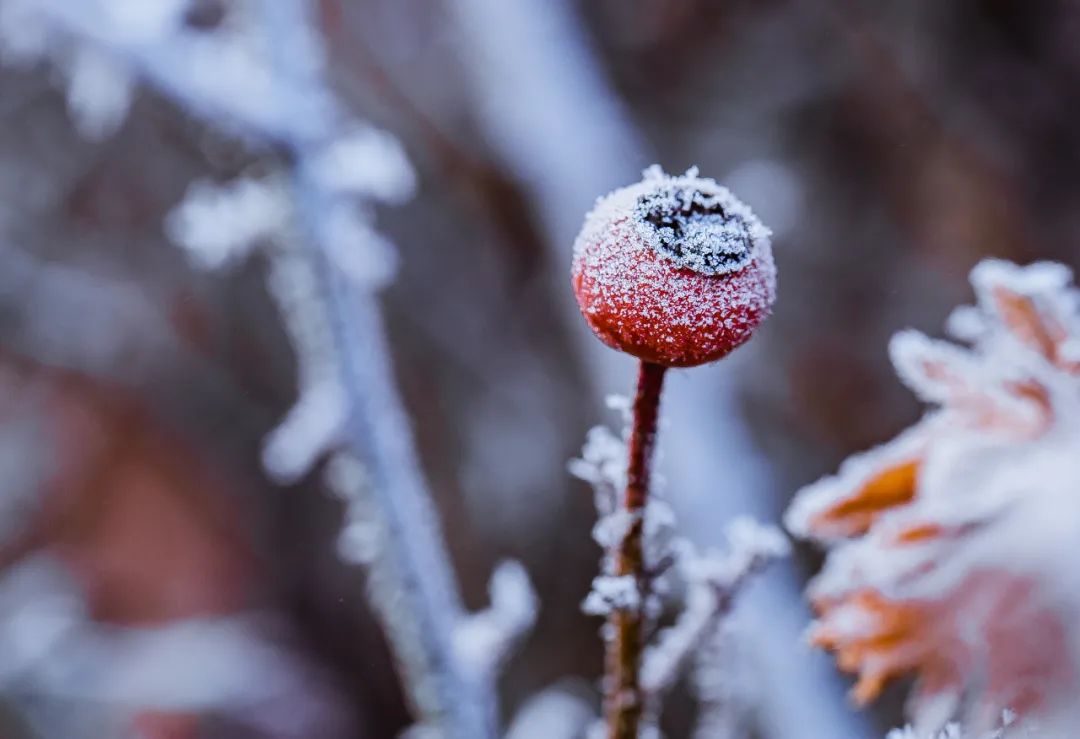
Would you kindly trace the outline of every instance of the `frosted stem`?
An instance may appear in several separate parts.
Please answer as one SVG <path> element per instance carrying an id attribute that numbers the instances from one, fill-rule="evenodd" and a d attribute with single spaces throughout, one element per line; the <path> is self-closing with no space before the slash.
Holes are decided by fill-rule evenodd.
<path id="1" fill-rule="evenodd" d="M 649 494 L 651 465 L 665 367 L 642 360 L 640 366 L 637 390 L 634 401 L 626 486 L 623 505 L 631 522 L 617 548 L 615 555 L 615 576 L 633 576 L 637 585 L 638 596 L 633 606 L 613 608 L 609 620 L 609 631 L 612 636 L 608 643 L 606 684 L 607 690 L 606 709 L 609 739 L 638 739 L 640 722 L 644 708 L 644 698 L 640 683 L 640 671 L 643 648 L 643 623 L 648 584 L 644 558 L 644 516 Z"/>
<path id="2" fill-rule="evenodd" d="M 440 735 L 455 739 L 492 739 L 496 734 L 496 712 L 490 675 L 473 674 L 466 670 L 454 647 L 454 634 L 465 615 L 449 559 L 416 454 L 406 416 L 397 393 L 388 356 L 387 343 L 375 296 L 354 286 L 331 261 L 321 244 L 325 242 L 319 188 L 306 176 L 302 164 L 295 171 L 294 184 L 297 209 L 310 238 L 309 256 L 320 286 L 335 343 L 340 349 L 342 382 L 350 409 L 345 427 L 346 445 L 365 463 L 371 478 L 371 489 L 386 533 L 383 556 L 392 566 L 396 601 L 392 612 L 383 614 L 394 647 L 413 701 L 425 722 L 437 722 Z"/>

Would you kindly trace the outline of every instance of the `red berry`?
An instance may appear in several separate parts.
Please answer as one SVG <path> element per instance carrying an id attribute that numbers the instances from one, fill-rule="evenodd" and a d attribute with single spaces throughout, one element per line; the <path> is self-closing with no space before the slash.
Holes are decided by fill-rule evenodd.
<path id="1" fill-rule="evenodd" d="M 776 273 L 767 230 L 746 206 L 712 179 L 698 177 L 695 169 L 680 177 L 667 176 L 656 166 L 646 170 L 644 181 L 615 191 L 600 200 L 588 216 L 575 244 L 571 280 L 582 313 L 597 336 L 608 345 L 647 361 L 671 367 L 695 366 L 720 359 L 747 340 L 758 325 L 769 315 L 775 294 Z"/>

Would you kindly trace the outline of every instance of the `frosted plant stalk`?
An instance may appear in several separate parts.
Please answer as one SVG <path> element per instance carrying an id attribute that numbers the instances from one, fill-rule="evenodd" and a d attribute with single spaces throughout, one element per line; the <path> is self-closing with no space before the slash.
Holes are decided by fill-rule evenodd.
<path id="1" fill-rule="evenodd" d="M 189 110 L 219 126 L 290 153 L 291 167 L 255 187 L 241 186 L 247 220 L 229 220 L 238 213 L 225 208 L 200 231 L 176 227 L 187 247 L 205 267 L 236 260 L 258 236 L 272 236 L 271 259 L 278 277 L 275 297 L 289 296 L 281 304 L 299 352 L 303 386 L 297 407 L 267 444 L 268 470 L 282 480 L 301 475 L 327 449 L 343 444 L 368 467 L 373 501 L 385 534 L 370 588 L 386 625 L 419 719 L 440 735 L 463 739 L 493 738 L 496 719 L 492 672 L 468 663 L 459 650 L 458 631 L 468 625 L 387 358 L 386 339 L 373 289 L 393 268 L 387 243 L 370 227 L 370 214 L 353 203 L 354 198 L 398 201 L 412 189 L 412 173 L 390 137 L 346 121 L 339 104 L 323 82 L 323 49 L 306 0 L 244 0 L 229 6 L 230 22 L 208 33 L 185 25 L 185 3 L 174 0 L 86 0 L 5 0 L 0 7 L 0 36 L 8 59 L 29 63 L 44 57 L 61 64 L 68 44 L 82 50 L 70 75 L 69 103 L 85 134 L 104 135 L 124 117 L 132 80 L 142 77 Z M 530 621 L 518 577 L 516 617 L 502 623 L 508 640 Z M 285 205 L 288 223 L 273 223 L 283 209 L 266 206 L 279 196 Z M 360 166 L 335 166 L 344 160 L 355 161 L 358 152 L 366 157 Z M 300 276 L 301 288 L 281 284 Z"/>
<path id="2" fill-rule="evenodd" d="M 640 645 L 632 672 L 635 703 L 609 703 L 607 729 L 598 725 L 590 736 L 612 736 L 623 727 L 618 721 L 638 719 L 638 725 L 629 736 L 653 736 L 665 694 L 693 662 L 700 676 L 698 697 L 704 726 L 725 725 L 739 720 L 727 712 L 742 708 L 722 699 L 730 692 L 718 683 L 718 676 L 734 685 L 743 679 L 734 673 L 735 663 L 706 662 L 712 645 L 725 636 L 732 603 L 751 575 L 788 551 L 787 541 L 779 530 L 741 517 L 727 527 L 727 552 L 698 553 L 692 544 L 676 535 L 674 515 L 661 498 L 660 477 L 653 478 L 647 505 L 633 513 L 627 509 L 625 495 L 630 477 L 625 460 L 633 457 L 634 415 L 630 402 L 618 397 L 609 399 L 609 406 L 621 411 L 627 427 L 621 440 L 602 426 L 590 430 L 580 458 L 570 461 L 570 472 L 593 485 L 600 519 L 593 530 L 594 539 L 604 550 L 603 567 L 582 607 L 586 613 L 610 617 L 603 630 L 609 645 L 609 680 L 614 670 L 622 669 L 620 649 Z M 671 606 L 678 612 L 674 624 L 646 643 L 644 637 L 630 645 L 619 645 L 620 613 L 632 616 L 631 626 L 650 632 L 659 614 Z M 619 574 L 620 559 L 629 538 L 640 551 L 642 566 L 635 574 Z M 630 708 L 629 719 L 619 715 Z"/>

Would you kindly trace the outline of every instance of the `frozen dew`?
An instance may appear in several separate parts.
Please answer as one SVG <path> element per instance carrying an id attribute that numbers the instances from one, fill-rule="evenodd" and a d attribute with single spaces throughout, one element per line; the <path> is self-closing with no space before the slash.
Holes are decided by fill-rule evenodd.
<path id="1" fill-rule="evenodd" d="M 392 244 L 374 229 L 369 216 L 349 202 L 341 201 L 330 210 L 325 225 L 327 255 L 343 273 L 355 283 L 372 289 L 383 286 L 393 278 L 397 268 L 397 253 Z"/>
<path id="2" fill-rule="evenodd" d="M 788 552 L 789 544 L 781 531 L 746 518 L 737 518 L 726 527 L 727 551 L 700 554 L 690 542 L 678 536 L 675 515 L 656 487 L 644 510 L 631 513 L 618 503 L 625 486 L 627 429 L 620 436 L 602 426 L 589 431 L 580 459 L 572 461 L 571 472 L 594 486 L 600 516 L 592 535 L 604 551 L 602 573 L 595 578 L 581 609 L 587 614 L 606 617 L 619 610 L 640 613 L 650 631 L 665 610 L 676 612 L 674 625 L 664 629 L 646 646 L 641 669 L 641 688 L 647 702 L 643 731 L 655 732 L 655 720 L 661 699 L 692 662 L 702 669 L 700 703 L 704 711 L 713 707 L 712 722 L 703 722 L 701 727 L 719 726 L 725 711 L 717 703 L 731 691 L 717 687 L 717 679 L 705 679 L 706 668 L 693 658 L 704 654 L 712 642 L 720 638 L 736 594 L 751 575 Z M 614 568 L 616 553 L 628 530 L 641 520 L 646 575 L 640 581 L 633 575 L 618 575 Z M 624 424 L 630 424 L 630 402 L 622 397 L 609 400 L 609 407 L 621 414 Z M 614 637 L 610 623 L 605 624 L 601 632 L 606 641 Z M 723 668 L 734 681 L 740 680 L 726 664 Z M 663 176 L 646 172 L 646 178 Z"/>
<path id="3" fill-rule="evenodd" d="M 102 46 L 86 43 L 75 44 L 66 65 L 67 81 L 67 101 L 70 114 L 82 134 L 91 139 L 101 139 L 115 132 L 124 120 L 133 99 L 135 87 L 135 77 L 129 66 Z"/>
<path id="4" fill-rule="evenodd" d="M 593 579 L 591 590 L 582 605 L 583 611 L 589 615 L 606 616 L 614 610 L 637 610 L 641 603 L 641 594 L 637 581 L 633 575 L 601 575 Z"/>
<path id="5" fill-rule="evenodd" d="M 402 203 L 413 195 L 416 185 L 416 176 L 398 140 L 388 133 L 364 124 L 358 124 L 313 154 L 309 163 L 310 172 L 327 190 L 358 195 L 389 203 Z"/>
<path id="6" fill-rule="evenodd" d="M 242 178 L 223 186 L 203 181 L 190 185 L 184 199 L 172 212 L 166 222 L 167 233 L 174 242 L 183 247 L 193 263 L 204 269 L 216 269 L 246 257 L 262 240 L 273 238 L 287 225 L 291 208 L 288 198 L 280 183 L 273 180 L 261 181 L 248 178 Z"/>
<path id="7" fill-rule="evenodd" d="M 697 169 L 693 168 L 681 177 L 667 176 L 654 167 L 646 171 L 634 209 L 634 226 L 640 236 L 656 250 L 679 266 L 707 275 L 717 275 L 738 271 L 747 266 L 754 258 L 759 239 L 767 237 L 767 230 L 746 206 L 734 197 L 731 192 L 711 179 L 698 177 Z"/>
<path id="8" fill-rule="evenodd" d="M 545 689 L 531 696 L 517 712 L 506 734 L 506 739 L 580 739 L 588 727 L 595 719 L 595 713 L 584 687 L 556 685 Z"/>
<path id="9" fill-rule="evenodd" d="M 489 584 L 490 606 L 485 610 L 466 616 L 455 631 L 454 637 L 455 649 L 460 658 L 474 674 L 490 676 L 507 657 L 515 645 L 529 632 L 536 620 L 539 604 L 525 568 L 518 561 L 508 560 L 500 563 L 493 572 Z"/>

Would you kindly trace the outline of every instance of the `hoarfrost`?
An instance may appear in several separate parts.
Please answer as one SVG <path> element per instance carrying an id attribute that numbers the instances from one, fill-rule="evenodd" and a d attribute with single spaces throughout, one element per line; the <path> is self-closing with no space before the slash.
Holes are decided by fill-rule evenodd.
<path id="1" fill-rule="evenodd" d="M 957 727 L 981 737 L 985 717 L 1016 703 L 1017 696 L 1039 697 L 1034 716 L 1040 724 L 1078 718 L 1066 697 L 1076 689 L 1080 657 L 1062 636 L 1080 602 L 1080 579 L 1061 563 L 1076 559 L 1080 537 L 1075 490 L 1080 483 L 1080 370 L 1070 348 L 1080 335 L 1080 300 L 1064 266 L 1040 262 L 1026 267 L 989 259 L 971 271 L 977 304 L 953 315 L 949 331 L 971 342 L 967 349 L 908 330 L 894 337 L 889 349 L 900 378 L 933 407 L 917 424 L 883 446 L 847 459 L 838 472 L 800 490 L 785 517 L 789 531 L 829 546 L 826 565 L 807 590 L 822 612 L 811 633 L 817 642 L 861 657 L 849 665 L 861 674 L 857 694 L 864 700 L 875 697 L 886 677 L 912 670 L 921 675 L 909 709 L 917 727 L 941 727 L 949 718 L 961 718 Z M 885 650 L 879 646 L 890 619 L 903 619 L 905 632 Z M 950 666 L 946 677 L 940 669 L 942 660 Z"/>
<path id="2" fill-rule="evenodd" d="M 648 693 L 657 694 L 667 691 L 678 677 L 683 665 L 696 649 L 714 635 L 730 610 L 735 596 L 745 581 L 772 561 L 789 553 L 789 546 L 786 539 L 779 530 L 744 517 L 733 520 L 726 529 L 728 549 L 725 553 L 713 552 L 687 557 L 682 563 L 683 574 L 689 584 L 681 612 L 674 625 L 661 631 L 654 645 L 646 649 L 642 669 L 642 683 Z"/>
<path id="3" fill-rule="evenodd" d="M 726 530 L 727 551 L 699 553 L 691 543 L 677 535 L 676 515 L 662 497 L 662 479 L 656 475 L 645 510 L 631 513 L 619 501 L 625 486 L 628 430 L 617 436 L 604 426 L 589 430 L 581 458 L 571 462 L 570 472 L 593 485 L 600 517 L 592 535 L 604 551 L 601 574 L 595 578 L 581 609 L 588 615 L 607 616 L 617 609 L 640 612 L 645 621 L 647 634 L 666 607 L 673 606 L 678 610 L 674 625 L 660 631 L 644 651 L 640 676 L 642 691 L 647 701 L 643 731 L 656 732 L 655 722 L 662 698 L 697 654 L 703 692 L 699 696 L 704 718 L 700 735 L 732 718 L 727 712 L 735 709 L 735 702 L 722 700 L 716 676 L 707 677 L 707 650 L 720 637 L 735 596 L 747 579 L 774 559 L 787 555 L 790 545 L 780 530 L 743 517 L 731 521 Z M 615 575 L 614 562 L 618 547 L 640 515 L 643 528 L 644 579 L 640 581 L 633 575 Z M 608 406 L 620 412 L 624 424 L 630 424 L 629 403 L 617 399 Z"/>
<path id="4" fill-rule="evenodd" d="M 496 715 L 491 675 L 470 675 L 454 648 L 454 629 L 464 612 L 394 385 L 373 290 L 393 272 L 392 249 L 374 229 L 373 201 L 399 202 L 413 192 L 415 177 L 399 145 L 389 135 L 349 119 L 324 80 L 325 54 L 313 4 L 307 0 L 243 0 L 229 4 L 222 22 L 209 29 L 187 25 L 183 0 L 84 0 L 9 0 L 0 4 L 0 38 L 5 58 L 29 63 L 45 58 L 63 70 L 70 59 L 71 108 L 89 133 L 104 133 L 118 125 L 130 100 L 132 80 L 145 81 L 195 115 L 262 148 L 288 154 L 273 160 L 279 168 L 262 181 L 244 179 L 223 187 L 195 186 L 167 224 L 171 236 L 183 244 L 192 262 L 207 268 L 223 266 L 262 246 L 270 264 L 269 291 L 278 304 L 297 353 L 300 386 L 296 406 L 266 439 L 262 458 L 268 474 L 279 481 L 297 480 L 324 455 L 345 446 L 370 466 L 379 530 L 368 530 L 362 506 L 352 499 L 342 546 L 351 558 L 369 561 L 368 594 L 391 639 L 411 702 L 422 720 L 450 736 L 493 737 Z M 496 578 L 503 630 L 522 631 L 526 620 L 521 598 L 505 600 L 515 581 L 504 568 Z"/>
<path id="5" fill-rule="evenodd" d="M 622 508 L 600 518 L 594 526 L 592 532 L 592 537 L 596 543 L 606 550 L 615 547 L 624 537 L 636 519 L 634 515 Z"/>
<path id="6" fill-rule="evenodd" d="M 572 686 L 556 685 L 545 689 L 529 698 L 517 713 L 506 734 L 506 739 L 581 739 L 587 728 L 595 719 L 595 713 L 590 701 L 583 696 L 585 689 Z"/>
<path id="7" fill-rule="evenodd" d="M 611 575 L 602 575 L 594 578 L 591 590 L 582 605 L 583 611 L 589 615 L 606 616 L 614 610 L 635 610 L 640 607 L 641 599 L 638 584 L 634 576 L 630 575 L 617 576 Z"/>
<path id="8" fill-rule="evenodd" d="M 266 438 L 263 449 L 263 463 L 269 474 L 280 482 L 292 481 L 305 474 L 318 457 L 338 440 L 350 409 L 339 374 L 340 358 L 324 303 L 317 292 L 318 281 L 310 262 L 297 253 L 282 251 L 272 254 L 268 286 L 280 308 L 289 334 L 297 353 L 300 392 L 298 400 L 279 425 Z"/>
<path id="9" fill-rule="evenodd" d="M 120 126 L 131 104 L 134 93 L 135 79 L 130 67 L 106 49 L 97 45 L 82 43 L 76 45 L 66 66 L 67 78 L 67 101 L 72 117 L 80 131 L 89 138 L 100 139 L 112 134 Z"/>
<path id="10" fill-rule="evenodd" d="M 752 710 L 758 697 L 756 681 L 752 679 L 741 639 L 743 634 L 726 621 L 697 648 L 692 658 L 692 669 L 690 675 L 690 686 L 699 703 L 698 714 L 691 739 L 744 739 L 752 735 Z"/>
<path id="11" fill-rule="evenodd" d="M 416 185 L 415 174 L 399 142 L 388 133 L 364 124 L 356 124 L 351 128 L 313 154 L 309 165 L 313 176 L 323 188 L 333 192 L 350 193 L 392 204 L 402 203 L 413 195 Z"/>
<path id="12" fill-rule="evenodd" d="M 184 248 L 193 263 L 205 269 L 216 269 L 243 258 L 263 240 L 271 238 L 288 225 L 291 204 L 281 182 L 273 181 L 259 181 L 249 178 L 242 178 L 223 186 L 197 181 L 190 186 L 181 204 L 172 211 L 166 222 L 167 233 L 173 241 Z"/>
<path id="13" fill-rule="evenodd" d="M 371 565 L 379 555 L 384 533 L 370 497 L 370 480 L 362 463 L 348 452 L 341 451 L 334 454 L 328 462 L 324 472 L 324 479 L 327 489 L 346 504 L 345 523 L 339 535 L 337 544 L 339 554 L 343 560 L 358 564 Z"/>
<path id="14" fill-rule="evenodd" d="M 890 730 L 887 734 L 885 739 L 1004 739 L 1011 736 L 1022 736 L 1034 738 L 1039 735 L 1026 730 L 1020 732 L 1010 731 L 1016 722 L 1017 716 L 1013 711 L 1006 709 L 1002 713 L 997 727 L 987 732 L 972 733 L 964 731 L 959 723 L 952 722 L 938 730 L 927 732 L 920 732 L 910 726 Z"/>
<path id="15" fill-rule="evenodd" d="M 775 295 L 776 277 L 768 231 L 749 209 L 712 179 L 689 176 L 648 175 L 644 180 L 601 197 L 589 213 L 573 247 L 573 273 L 588 276 L 589 291 L 596 300 L 587 310 L 598 310 L 601 304 L 613 325 L 632 321 L 635 330 L 675 339 L 671 327 L 691 329 L 704 345 L 738 346 L 749 334 L 755 317 L 769 313 Z M 727 279 L 711 284 L 709 302 L 700 299 L 698 278 L 687 270 L 711 274 L 729 274 Z M 638 290 L 643 283 L 654 286 L 650 291 Z M 627 315 L 627 306 L 633 307 L 633 317 Z"/>
<path id="16" fill-rule="evenodd" d="M 525 568 L 518 562 L 510 560 L 500 563 L 493 572 L 489 585 L 490 607 L 484 610 L 465 617 L 455 632 L 455 645 L 460 658 L 477 674 L 490 675 L 507 657 L 512 649 L 531 629 L 536 620 L 539 604 Z"/>

